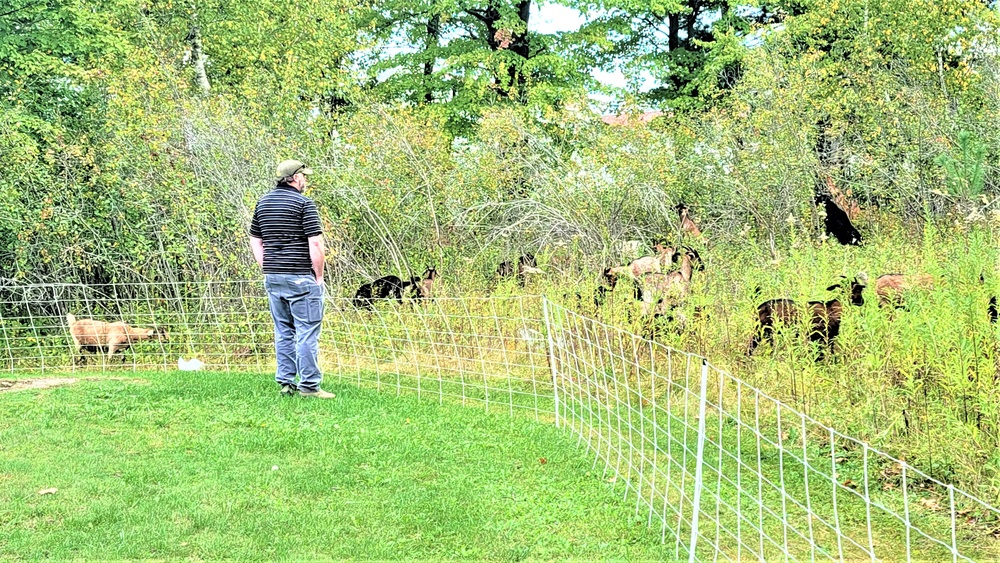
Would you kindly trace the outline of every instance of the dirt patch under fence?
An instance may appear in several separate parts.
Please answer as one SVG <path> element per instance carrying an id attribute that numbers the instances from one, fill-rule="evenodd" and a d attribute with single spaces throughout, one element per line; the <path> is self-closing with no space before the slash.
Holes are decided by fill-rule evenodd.
<path id="1" fill-rule="evenodd" d="M 11 380 L 0 379 L 0 393 L 11 391 L 30 390 L 40 390 L 55 387 L 75 384 L 81 381 L 106 381 L 110 380 L 119 381 L 125 381 L 142 384 L 149 384 L 147 380 L 136 378 L 112 377 L 87 377 L 85 378 L 43 378 L 33 379 Z"/>
<path id="2" fill-rule="evenodd" d="M 74 384 L 80 380 L 73 378 L 42 378 L 40 379 L 12 380 L 0 380 L 0 392 L 25 390 L 28 389 L 45 389 L 53 387 Z"/>

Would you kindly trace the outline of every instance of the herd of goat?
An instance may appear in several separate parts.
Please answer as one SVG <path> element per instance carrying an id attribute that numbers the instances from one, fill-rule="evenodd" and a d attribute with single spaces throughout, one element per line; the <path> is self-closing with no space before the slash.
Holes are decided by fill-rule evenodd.
<path id="1" fill-rule="evenodd" d="M 603 307 L 621 279 L 631 279 L 634 299 L 639 302 L 642 316 L 672 318 L 672 313 L 689 294 L 693 272 L 705 270 L 705 266 L 698 252 L 690 246 L 659 242 L 654 245 L 654 255 L 640 257 L 627 264 L 604 268 L 592 299 L 595 307 Z M 832 352 L 835 339 L 839 333 L 844 306 L 840 298 L 846 294 L 850 305 L 864 305 L 863 291 L 868 285 L 867 274 L 861 273 L 851 280 L 843 276 L 826 290 L 840 293 L 828 301 L 809 301 L 803 305 L 784 298 L 765 300 L 757 306 L 757 324 L 745 352 L 750 356 L 761 342 L 772 340 L 779 327 L 808 326 L 810 341 L 820 344 L 818 360 L 823 357 L 825 348 Z M 131 327 L 122 322 L 108 323 L 66 315 L 75 350 L 74 360 L 81 360 L 83 351 L 102 353 L 110 360 L 116 352 L 127 350 L 133 343 L 148 340 L 168 340 L 166 331 Z M 435 268 L 428 268 L 421 277 L 401 278 L 391 274 L 361 285 L 354 294 L 352 304 L 360 310 L 372 310 L 374 302 L 432 299 L 439 274 Z M 930 289 L 934 286 L 934 277 L 924 274 L 905 274 L 893 273 L 880 276 L 874 281 L 874 290 L 880 306 L 902 307 L 905 292 L 918 288 Z M 826 233 L 843 245 L 860 245 L 863 237 L 840 207 L 828 194 L 818 194 L 813 202 L 821 207 Z M 515 261 L 504 261 L 496 269 L 497 278 L 513 278 L 523 287 L 530 274 L 543 274 L 532 254 L 524 254 Z M 681 232 L 690 239 L 701 240 L 701 232 L 691 217 L 689 208 L 682 203 L 676 206 Z M 995 296 L 988 301 L 987 313 L 991 324 L 998 320 L 997 300 Z M 578 292 L 577 301 L 584 299 Z"/>

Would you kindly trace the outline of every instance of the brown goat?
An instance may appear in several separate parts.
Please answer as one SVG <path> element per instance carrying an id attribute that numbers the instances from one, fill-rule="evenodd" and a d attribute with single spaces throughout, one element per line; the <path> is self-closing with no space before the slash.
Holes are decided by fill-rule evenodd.
<path id="1" fill-rule="evenodd" d="M 168 334 L 164 331 L 158 331 L 154 329 L 132 327 L 123 322 L 108 323 L 87 318 L 77 319 L 70 313 L 66 317 L 75 348 L 74 362 L 83 359 L 81 352 L 85 350 L 89 352 L 106 354 L 109 361 L 116 352 L 126 350 L 134 343 L 146 340 L 168 341 Z"/>
<path id="2" fill-rule="evenodd" d="M 841 192 L 835 185 L 831 177 L 828 175 L 824 177 L 824 182 L 833 200 L 845 213 L 849 220 L 853 221 L 858 218 L 860 212 L 860 208 L 856 202 L 852 198 L 852 193 L 850 187 L 845 192 Z"/>
<path id="3" fill-rule="evenodd" d="M 804 309 L 799 307 L 795 302 L 789 299 L 774 299 L 763 302 L 758 307 L 758 324 L 750 341 L 746 354 L 751 355 L 762 340 L 772 340 L 777 329 L 776 325 L 793 326 L 800 322 L 803 313 L 808 315 L 809 327 L 809 340 L 823 344 L 833 352 L 834 340 L 839 333 L 843 307 L 839 297 L 826 301 L 809 301 Z M 852 305 L 859 306 L 864 304 L 863 291 L 866 284 L 866 276 L 862 275 L 849 281 L 850 301 Z M 848 281 L 845 277 L 841 282 L 827 287 L 828 291 L 845 289 L 844 284 Z M 818 360 L 823 358 L 824 354 L 823 348 L 820 348 Z"/>
<path id="4" fill-rule="evenodd" d="M 679 215 L 681 230 L 686 233 L 694 237 L 701 237 L 702 234 L 700 230 L 690 217 L 689 212 L 689 208 L 684 203 L 680 203 L 674 208 L 678 211 Z"/>
<path id="5" fill-rule="evenodd" d="M 926 274 L 914 274 L 910 275 L 894 273 L 880 276 L 875 280 L 875 292 L 878 297 L 880 306 L 891 305 L 897 308 L 903 307 L 902 301 L 904 293 L 915 288 L 932 289 L 935 283 L 933 276 Z"/>

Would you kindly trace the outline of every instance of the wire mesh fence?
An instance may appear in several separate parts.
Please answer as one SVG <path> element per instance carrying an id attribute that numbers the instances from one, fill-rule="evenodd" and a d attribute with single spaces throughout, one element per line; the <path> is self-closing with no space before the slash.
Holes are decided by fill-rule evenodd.
<path id="1" fill-rule="evenodd" d="M 594 452 L 612 478 L 624 482 L 626 500 L 631 495 L 638 511 L 646 512 L 650 526 L 659 526 L 664 541 L 675 545 L 675 556 L 695 560 L 963 560 L 996 559 L 998 552 L 994 536 L 998 515 L 996 508 L 797 411 L 695 355 L 674 350 L 545 301 L 547 333 L 552 341 L 557 423 L 571 431 Z"/>
<path id="2" fill-rule="evenodd" d="M 0 287 L 0 371 L 12 374 L 67 371 L 134 371 L 176 368 L 180 359 L 198 358 L 209 371 L 274 371 L 273 325 L 261 282 L 207 282 L 192 284 L 112 284 L 100 286 L 57 284 Z M 540 301 L 537 297 L 508 297 L 376 302 L 373 307 L 358 307 L 349 299 L 327 298 L 320 340 L 322 369 L 331 377 L 437 396 L 441 400 L 451 396 L 465 402 L 480 401 L 488 408 L 500 403 L 505 407 L 552 413 L 551 382 L 547 364 Z M 127 350 L 111 356 L 93 351 L 76 352 L 66 315 L 79 319 L 126 322 L 129 326 L 149 328 L 166 333 L 166 337 L 132 343 Z"/>
<path id="3" fill-rule="evenodd" d="M 508 411 L 524 411 L 565 428 L 595 455 L 595 461 L 624 493 L 679 558 L 694 560 L 980 560 L 1000 557 L 1000 547 L 992 534 L 1000 525 L 1000 514 L 995 507 L 815 420 L 697 357 L 642 338 L 539 297 L 438 299 L 381 303 L 359 309 L 349 300 L 328 298 L 321 340 L 321 364 L 329 379 Z M 185 284 L 0 286 L 0 371 L 17 376 L 56 372 L 176 369 L 179 357 L 198 357 L 209 370 L 265 372 L 273 370 L 273 328 L 260 282 L 212 282 Z M 65 315 L 160 329 L 167 338 L 134 343 L 121 355 L 75 352 Z"/>

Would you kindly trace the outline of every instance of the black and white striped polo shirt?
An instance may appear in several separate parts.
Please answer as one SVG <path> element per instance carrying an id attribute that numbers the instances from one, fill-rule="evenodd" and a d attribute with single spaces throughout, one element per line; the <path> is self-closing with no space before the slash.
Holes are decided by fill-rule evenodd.
<path id="1" fill-rule="evenodd" d="M 323 234 L 317 210 L 313 201 L 300 193 L 293 187 L 284 184 L 280 184 L 259 199 L 255 208 L 249 231 L 250 236 L 262 239 L 264 247 L 263 272 L 267 274 L 300 274 L 307 275 L 313 273 L 307 238 Z"/>

